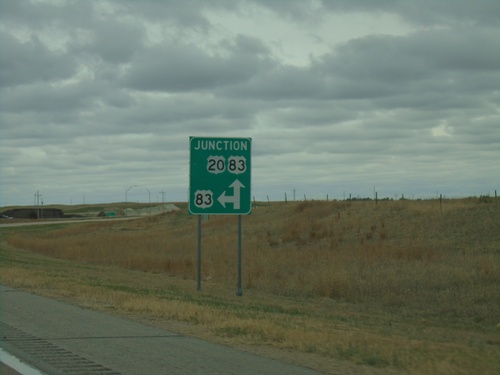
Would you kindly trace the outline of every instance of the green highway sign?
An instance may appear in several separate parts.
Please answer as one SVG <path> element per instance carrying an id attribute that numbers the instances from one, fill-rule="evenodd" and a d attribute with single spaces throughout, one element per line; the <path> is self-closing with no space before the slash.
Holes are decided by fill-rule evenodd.
<path id="1" fill-rule="evenodd" d="M 189 210 L 190 214 L 233 214 L 244 215 L 251 213 L 251 138 L 225 138 L 203 137 L 190 137 L 190 175 Z"/>

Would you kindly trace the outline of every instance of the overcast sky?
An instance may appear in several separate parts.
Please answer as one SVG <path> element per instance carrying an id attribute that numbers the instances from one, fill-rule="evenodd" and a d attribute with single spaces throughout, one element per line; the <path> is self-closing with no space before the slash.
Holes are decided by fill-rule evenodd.
<path id="1" fill-rule="evenodd" d="M 257 200 L 281 200 L 295 192 L 297 199 L 341 199 L 348 195 L 364 197 L 402 197 L 468 196 L 500 192 L 500 0 L 212 0 L 71 1 L 59 0 L 0 0 L 0 205 L 33 204 L 35 192 L 39 191 L 45 205 L 113 202 L 128 201 L 186 201 L 189 187 L 189 136 L 252 137 L 252 195 Z"/>

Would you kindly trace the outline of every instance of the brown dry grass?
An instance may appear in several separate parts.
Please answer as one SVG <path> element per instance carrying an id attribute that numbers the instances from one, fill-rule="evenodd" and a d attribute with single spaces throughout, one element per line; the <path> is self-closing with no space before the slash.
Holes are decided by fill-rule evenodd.
<path id="1" fill-rule="evenodd" d="M 389 371 L 413 373 L 479 373 L 497 373 L 500 368 L 499 332 L 500 238 L 500 207 L 496 201 L 486 202 L 473 198 L 461 200 L 429 201 L 340 202 L 309 202 L 260 204 L 243 221 L 243 298 L 236 298 L 237 240 L 236 216 L 213 216 L 203 224 L 202 293 L 196 292 L 196 220 L 184 211 L 126 222 L 79 224 L 51 231 L 19 229 L 7 237 L 8 247 L 2 250 L 14 257 L 12 248 L 30 250 L 22 256 L 34 259 L 29 267 L 20 260 L 3 263 L 1 282 L 24 287 L 50 290 L 93 306 L 103 306 L 124 312 L 190 323 L 204 330 L 203 336 L 242 345 L 264 345 L 316 356 L 313 366 L 332 372 L 332 361 L 343 360 Z M 60 259 L 73 275 L 57 276 L 40 272 L 48 259 Z"/>

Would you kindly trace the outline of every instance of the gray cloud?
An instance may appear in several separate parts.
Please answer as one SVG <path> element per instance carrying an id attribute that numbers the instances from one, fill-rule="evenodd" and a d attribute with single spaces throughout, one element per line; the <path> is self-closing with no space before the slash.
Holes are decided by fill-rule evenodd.
<path id="1" fill-rule="evenodd" d="M 267 63 L 249 53 L 238 55 L 234 54 L 228 57 L 216 56 L 211 56 L 197 48 L 193 46 L 174 43 L 168 43 L 155 46 L 146 51 L 133 61 L 124 78 L 124 85 L 133 89 L 148 91 L 156 91 L 177 92 L 213 89 L 247 80 L 262 69 Z M 255 51 L 256 45 L 250 43 L 251 49 Z"/>
<path id="2" fill-rule="evenodd" d="M 411 0 L 384 0 L 375 2 L 368 0 L 360 1 L 338 0 L 332 1 L 322 0 L 322 6 L 333 11 L 339 11 L 348 12 L 352 11 L 381 13 L 388 12 L 396 14 L 402 17 L 408 22 L 415 24 L 449 26 L 457 23 L 478 24 L 497 24 L 498 19 L 497 17 L 500 12 L 500 4 L 495 0 L 486 0 L 478 2 L 473 2 L 466 0 L 443 1 L 425 0 L 416 2 Z"/>
<path id="3" fill-rule="evenodd" d="M 10 87 L 38 81 L 44 81 L 59 80 L 68 78 L 72 76 L 77 68 L 74 60 L 67 56 L 61 57 L 49 51 L 45 45 L 34 35 L 28 42 L 22 42 L 4 32 L 0 32 L 0 42 L 2 46 L 2 52 L 0 55 L 0 87 Z"/>
<path id="4" fill-rule="evenodd" d="M 144 28 L 139 25 L 132 24 L 129 22 L 121 22 L 113 20 L 108 20 L 105 22 L 95 22 L 90 43 L 81 47 L 83 51 L 99 57 L 107 63 L 113 64 L 128 63 L 133 57 L 133 56 L 142 52 L 142 46 L 144 35 Z"/>

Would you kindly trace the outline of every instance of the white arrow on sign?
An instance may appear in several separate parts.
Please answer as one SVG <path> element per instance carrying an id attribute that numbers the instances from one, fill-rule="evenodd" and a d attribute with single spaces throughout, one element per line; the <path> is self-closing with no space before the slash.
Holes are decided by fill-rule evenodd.
<path id="1" fill-rule="evenodd" d="M 232 187 L 234 192 L 233 196 L 227 196 L 225 190 L 218 198 L 218 200 L 222 205 L 225 208 L 226 203 L 233 203 L 233 206 L 235 210 L 240 209 L 240 189 L 245 187 L 239 180 L 235 180 L 229 187 L 231 188 Z"/>

